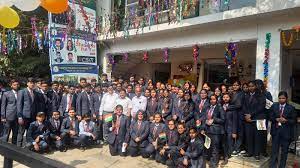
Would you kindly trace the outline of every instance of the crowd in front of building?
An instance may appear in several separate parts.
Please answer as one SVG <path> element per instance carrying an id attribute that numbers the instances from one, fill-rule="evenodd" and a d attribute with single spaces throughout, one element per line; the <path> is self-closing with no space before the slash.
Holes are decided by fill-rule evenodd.
<path id="1" fill-rule="evenodd" d="M 45 152 L 56 149 L 65 152 L 71 147 L 79 147 L 84 151 L 86 147 L 93 146 L 94 144 L 109 145 L 109 150 L 112 157 L 117 155 L 148 158 L 171 167 L 184 167 L 203 168 L 207 163 L 212 167 L 217 167 L 221 158 L 225 161 L 221 164 L 227 164 L 230 157 L 240 155 L 247 157 L 254 157 L 258 162 L 262 156 L 267 157 L 267 144 L 268 124 L 271 123 L 272 149 L 270 167 L 285 168 L 289 145 L 293 139 L 293 132 L 297 115 L 292 105 L 288 104 L 288 96 L 285 91 L 281 91 L 278 96 L 278 102 L 272 102 L 272 95 L 265 89 L 263 81 L 257 80 L 242 84 L 237 80 L 232 81 L 230 85 L 223 84 L 213 89 L 208 83 L 204 83 L 200 92 L 197 92 L 195 84 L 187 82 L 182 86 L 167 84 L 158 81 L 155 83 L 151 80 L 145 81 L 144 77 L 136 80 L 134 74 L 127 81 L 122 78 L 112 78 L 109 82 L 106 74 L 102 74 L 100 82 L 93 80 L 89 84 L 85 78 L 80 78 L 80 83 L 76 86 L 54 81 L 50 84 L 41 79 L 28 78 L 26 88 L 19 90 L 19 83 L 16 79 L 10 81 L 11 91 L 1 91 L 1 121 L 4 127 L 1 131 L 2 141 L 9 141 L 11 132 L 12 143 L 20 147 L 24 147 L 37 152 Z"/>

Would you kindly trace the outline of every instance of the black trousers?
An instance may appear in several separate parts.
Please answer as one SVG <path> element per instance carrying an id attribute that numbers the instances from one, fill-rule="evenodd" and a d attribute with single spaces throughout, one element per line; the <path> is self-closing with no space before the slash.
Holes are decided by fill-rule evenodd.
<path id="1" fill-rule="evenodd" d="M 29 118 L 23 118 L 24 123 L 23 125 L 19 125 L 18 130 L 17 141 L 17 145 L 18 147 L 22 147 L 24 146 L 23 141 L 24 141 L 23 139 L 25 131 L 28 130 L 30 123 L 34 121 L 33 119 Z"/>
<path id="2" fill-rule="evenodd" d="M 235 140 L 232 138 L 232 134 L 233 133 L 229 132 L 223 135 L 222 145 L 225 159 L 226 158 L 229 158 L 231 155 L 234 149 Z"/>
<path id="3" fill-rule="evenodd" d="M 128 148 L 128 152 L 131 157 L 136 157 L 140 155 L 144 158 L 145 158 L 149 155 L 146 153 L 145 147 L 135 146 L 129 146 Z"/>
<path id="4" fill-rule="evenodd" d="M 238 125 L 237 136 L 236 142 L 234 146 L 233 150 L 238 151 L 240 151 L 244 149 L 245 147 L 245 124 L 244 124 L 245 122 L 243 120 L 239 119 L 237 120 L 238 124 L 237 122 Z"/>
<path id="5" fill-rule="evenodd" d="M 71 145 L 78 146 L 80 145 L 80 141 L 78 136 L 70 136 L 70 134 L 68 133 L 62 133 L 61 136 L 61 140 L 63 145 L 66 146 Z"/>
<path id="6" fill-rule="evenodd" d="M 95 125 L 95 130 L 97 135 L 96 139 L 99 140 L 103 140 L 103 121 L 97 120 L 96 122 L 95 120 L 96 127 Z"/>
<path id="7" fill-rule="evenodd" d="M 18 125 L 17 120 L 13 120 L 15 121 L 7 121 L 3 123 L 4 128 L 3 129 L 3 135 L 1 139 L 4 141 L 8 142 L 9 140 L 11 130 L 12 132 L 12 144 L 17 144 L 18 129 Z"/>
<path id="8" fill-rule="evenodd" d="M 285 168 L 286 166 L 286 162 L 288 155 L 288 150 L 290 143 L 290 141 L 284 138 L 279 133 L 277 134 L 272 136 L 272 150 L 271 159 L 270 168 L 276 168 L 278 165 L 278 160 L 279 150 L 281 147 L 281 152 L 279 168 Z"/>
<path id="9" fill-rule="evenodd" d="M 222 135 L 220 134 L 212 134 L 208 133 L 207 135 L 210 139 L 211 137 L 211 143 L 210 148 L 206 151 L 208 152 L 208 156 L 210 159 L 210 167 L 214 168 L 218 167 L 219 159 L 220 143 L 221 145 Z"/>
<path id="10" fill-rule="evenodd" d="M 253 123 L 245 123 L 246 143 L 247 150 L 248 154 L 256 156 L 258 156 L 263 153 L 265 142 L 264 144 L 266 137 L 267 139 L 267 131 L 261 130 L 257 130 L 256 126 L 256 122 L 251 122 Z"/>
<path id="11" fill-rule="evenodd" d="M 109 144 L 109 150 L 111 155 L 114 156 L 120 155 L 121 156 L 126 156 L 126 152 L 122 152 L 122 149 L 123 143 L 119 143 L 115 141 L 114 144 Z"/>

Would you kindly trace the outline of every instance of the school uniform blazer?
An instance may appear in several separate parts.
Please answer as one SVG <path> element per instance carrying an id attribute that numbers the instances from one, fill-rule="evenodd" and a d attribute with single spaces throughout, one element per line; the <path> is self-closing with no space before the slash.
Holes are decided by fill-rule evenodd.
<path id="1" fill-rule="evenodd" d="M 61 133 L 69 133 L 71 128 L 71 121 L 69 117 L 68 117 L 64 119 L 63 120 L 61 127 Z M 75 121 L 75 126 L 74 130 L 75 130 L 77 136 L 79 133 L 79 122 L 76 118 Z"/>
<path id="2" fill-rule="evenodd" d="M 199 102 L 200 98 L 199 94 L 197 93 L 193 93 L 192 95 L 192 99 L 194 103 Z"/>
<path id="3" fill-rule="evenodd" d="M 158 139 L 159 134 L 166 131 L 166 127 L 165 124 L 161 123 L 159 123 L 159 126 L 158 126 L 156 131 L 154 135 L 154 133 L 155 123 L 151 123 L 150 126 L 150 132 L 148 137 L 148 141 L 151 143 L 155 141 L 156 141 L 157 137 Z"/>
<path id="4" fill-rule="evenodd" d="M 178 134 L 178 145 L 173 147 L 174 152 L 177 151 L 177 152 L 181 150 L 179 149 L 184 149 L 186 152 L 186 150 L 188 146 L 188 144 L 190 140 L 190 138 L 186 132 L 182 134 Z"/>
<path id="5" fill-rule="evenodd" d="M 130 127 L 130 119 L 126 116 L 122 114 L 120 120 L 120 125 L 118 133 L 118 135 L 115 134 L 114 130 L 110 131 L 109 132 L 107 140 L 109 144 L 113 144 L 115 143 L 120 144 L 124 142 L 128 143 Z M 116 121 L 116 116 L 114 116 L 114 124 Z"/>
<path id="6" fill-rule="evenodd" d="M 127 97 L 132 100 L 133 97 L 135 97 L 135 94 L 133 93 L 127 93 Z"/>
<path id="7" fill-rule="evenodd" d="M 183 100 L 184 102 L 183 98 L 179 98 L 177 97 L 173 99 L 172 116 L 175 115 L 178 117 L 180 116 L 180 105 L 181 107 Z M 180 99 L 180 103 L 179 105 L 179 101 Z"/>
<path id="8" fill-rule="evenodd" d="M 225 112 L 225 132 L 235 134 L 237 133 L 238 114 L 236 110 L 235 109 L 235 105 L 234 105 L 231 103 L 229 103 L 227 110 Z"/>
<path id="9" fill-rule="evenodd" d="M 91 110 L 92 106 L 91 101 L 91 95 L 89 99 L 88 96 L 87 92 L 83 92 L 79 94 L 77 98 L 76 105 L 77 115 L 82 116 L 85 114 L 91 114 Z"/>
<path id="10" fill-rule="evenodd" d="M 48 128 L 48 126 L 46 122 L 44 122 L 41 124 L 40 125 L 37 121 L 33 121 L 35 122 L 30 123 L 30 125 L 27 132 L 26 137 L 27 142 L 29 143 L 33 143 L 38 136 L 39 136 L 45 140 L 45 142 L 48 138 L 50 134 L 50 132 Z"/>
<path id="11" fill-rule="evenodd" d="M 173 104 L 172 106 L 173 103 L 171 98 L 167 97 L 166 98 L 164 97 L 165 98 L 160 98 L 158 103 L 159 105 L 158 104 L 159 108 L 159 112 L 161 112 L 162 114 L 162 116 L 163 118 L 169 120 L 167 119 L 171 119 L 172 112 L 172 108 Z M 162 109 L 163 111 L 165 104 L 166 106 L 166 102 L 167 103 L 169 107 L 168 108 L 166 112 L 165 110 L 163 114 L 162 112 Z"/>
<path id="12" fill-rule="evenodd" d="M 37 108 L 37 112 L 44 112 L 48 115 L 51 115 L 51 101 L 49 99 L 49 94 L 47 93 L 42 93 L 40 89 L 38 89 L 37 93 L 38 101 L 39 103 Z"/>
<path id="13" fill-rule="evenodd" d="M 2 119 L 6 119 L 8 121 L 12 121 L 16 120 L 17 116 L 17 100 L 13 91 L 4 92 L 4 93 L 2 97 L 1 110 L 1 117 Z"/>
<path id="14" fill-rule="evenodd" d="M 130 127 L 130 141 L 129 145 L 133 147 L 137 147 L 137 146 L 141 147 L 145 147 L 147 146 L 149 142 L 148 143 L 148 138 L 150 131 L 149 126 L 150 128 L 150 125 L 148 121 L 144 121 L 142 122 L 139 130 L 138 129 L 138 122 L 136 121 L 132 123 Z M 139 136 L 141 141 L 137 143 L 135 140 Z"/>
<path id="15" fill-rule="evenodd" d="M 166 133 L 167 139 L 167 144 L 169 147 L 171 149 L 177 146 L 178 144 L 179 136 L 177 130 L 178 129 L 171 130 L 167 129 Z"/>
<path id="16" fill-rule="evenodd" d="M 99 115 L 99 111 L 101 103 L 102 98 L 102 94 L 100 93 L 101 94 L 97 93 L 93 93 L 91 96 L 91 107 L 92 105 L 91 110 L 92 114 L 95 114 L 97 116 Z"/>
<path id="17" fill-rule="evenodd" d="M 194 142 L 189 142 L 188 145 L 187 149 L 184 155 L 184 158 L 193 160 L 197 160 L 202 156 L 204 148 L 204 144 L 203 140 L 202 140 L 198 138 L 196 138 Z"/>
<path id="18" fill-rule="evenodd" d="M 294 106 L 290 105 L 291 104 L 286 104 L 283 112 L 282 117 L 286 119 L 288 121 L 285 123 L 281 123 L 281 126 L 278 126 L 278 121 L 277 123 L 276 118 L 280 118 L 280 107 L 279 103 L 274 103 L 271 108 L 271 112 L 270 119 L 272 121 L 271 130 L 271 135 L 274 136 L 280 133 L 280 135 L 283 137 L 280 137 L 286 140 L 293 140 L 294 136 L 294 132 L 297 116 Z"/>
<path id="19" fill-rule="evenodd" d="M 202 111 L 200 111 L 201 98 L 200 100 L 199 98 L 199 101 L 195 103 L 195 111 L 194 116 L 195 120 L 203 120 L 203 117 L 208 107 L 209 109 L 210 105 L 210 102 L 208 98 L 207 98 L 204 103 L 203 108 L 202 106 Z"/>
<path id="20" fill-rule="evenodd" d="M 17 106 L 17 115 L 19 118 L 23 118 L 34 119 L 36 115 L 37 112 L 38 102 L 39 104 L 38 99 L 37 92 L 35 91 L 33 91 L 34 98 L 32 101 L 32 99 L 29 92 L 27 88 L 26 88 L 22 90 L 21 89 L 18 93 Z"/>
<path id="21" fill-rule="evenodd" d="M 223 107 L 218 104 L 217 104 L 215 108 L 214 109 L 212 116 L 213 122 L 214 123 L 210 126 L 206 124 L 207 116 L 210 108 L 207 108 L 207 109 L 203 118 L 204 119 L 201 124 L 202 124 L 202 129 L 206 130 L 204 131 L 211 134 L 223 134 L 225 133 L 224 129 L 225 121 L 225 113 L 223 109 Z"/>
<path id="22" fill-rule="evenodd" d="M 52 90 L 47 93 L 49 93 L 50 105 L 51 103 L 50 109 L 50 113 L 54 111 L 58 111 L 59 109 L 61 99 L 61 95 L 59 93 Z"/>
<path id="23" fill-rule="evenodd" d="M 238 117 L 240 120 L 244 120 L 244 109 L 245 111 L 244 107 L 245 97 L 245 93 L 241 91 L 239 91 L 234 94 L 233 94 L 230 106 L 231 106 L 230 108 L 235 111 L 237 112 L 238 116 Z"/>
<path id="24" fill-rule="evenodd" d="M 267 114 L 265 110 L 266 100 L 264 95 L 258 93 L 254 93 L 252 100 L 250 94 L 247 94 L 245 97 L 245 114 L 250 114 L 252 120 L 265 119 L 267 118 Z"/>
<path id="25" fill-rule="evenodd" d="M 152 116 L 159 111 L 158 108 L 158 101 L 156 97 L 156 99 L 153 103 L 152 105 L 152 98 L 149 98 L 148 100 L 146 109 L 147 113 L 147 115 L 148 119 L 151 115 Z"/>
<path id="26" fill-rule="evenodd" d="M 179 120 L 184 120 L 185 122 L 186 123 L 193 119 L 194 116 L 195 106 L 194 102 L 191 100 L 187 101 L 183 101 L 182 108 L 181 106 L 180 111 Z"/>
<path id="27" fill-rule="evenodd" d="M 59 111 L 62 117 L 63 115 L 67 110 L 66 107 L 67 109 L 68 99 L 69 94 L 68 96 L 68 94 L 64 94 L 62 97 L 59 108 Z M 73 94 L 72 97 L 71 107 L 75 109 L 76 109 L 76 103 L 77 95 L 75 94 Z"/>
<path id="28" fill-rule="evenodd" d="M 50 137 L 53 139 L 57 138 L 56 137 L 56 136 L 60 136 L 61 132 L 61 128 L 63 121 L 63 117 L 60 117 L 58 121 L 59 121 L 59 124 L 57 128 L 55 122 L 53 118 L 50 118 L 48 122 L 50 133 Z"/>

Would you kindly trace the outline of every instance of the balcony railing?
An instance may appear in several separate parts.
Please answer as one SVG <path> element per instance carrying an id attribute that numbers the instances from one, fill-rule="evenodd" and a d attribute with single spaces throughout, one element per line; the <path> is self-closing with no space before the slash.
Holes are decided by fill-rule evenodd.
<path id="1" fill-rule="evenodd" d="M 118 31 L 123 31 L 125 39 L 129 35 L 128 30 L 135 29 L 139 32 L 143 32 L 144 29 L 148 27 L 150 29 L 152 25 L 155 25 L 165 23 L 173 24 L 174 23 L 179 23 L 185 19 L 217 13 L 249 6 L 256 7 L 256 0 L 127 0 L 123 1 L 118 4 L 114 4 L 112 15 L 108 16 L 102 17 L 102 28 L 100 34 L 107 36 L 111 33 L 114 37 Z"/>

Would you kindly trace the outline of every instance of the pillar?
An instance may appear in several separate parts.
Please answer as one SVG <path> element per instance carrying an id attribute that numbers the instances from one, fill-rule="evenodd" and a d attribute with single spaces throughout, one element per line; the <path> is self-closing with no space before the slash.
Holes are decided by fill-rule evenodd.
<path id="1" fill-rule="evenodd" d="M 205 63 L 204 59 L 200 59 L 200 68 L 198 80 L 198 84 L 197 91 L 200 92 L 201 91 L 204 79 L 204 69 Z"/>

